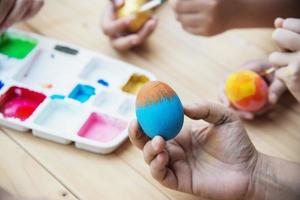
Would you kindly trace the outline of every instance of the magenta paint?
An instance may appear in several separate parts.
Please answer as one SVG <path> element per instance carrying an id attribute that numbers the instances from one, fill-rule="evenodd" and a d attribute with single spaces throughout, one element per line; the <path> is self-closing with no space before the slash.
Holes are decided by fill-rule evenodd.
<path id="1" fill-rule="evenodd" d="M 100 142 L 109 142 L 111 141 L 121 134 L 127 127 L 127 122 L 124 121 L 116 118 L 105 115 L 94 113 L 93 112 L 80 130 L 78 134 L 79 136 L 93 140 Z"/>
<path id="2" fill-rule="evenodd" d="M 3 115 L 4 117 L 9 118 L 17 118 L 23 121 L 30 117 L 32 114 L 37 108 L 44 100 L 46 97 L 45 95 L 37 92 L 32 91 L 28 89 L 14 86 L 14 87 L 9 88 L 7 92 L 0 96 L 0 111 Z"/>

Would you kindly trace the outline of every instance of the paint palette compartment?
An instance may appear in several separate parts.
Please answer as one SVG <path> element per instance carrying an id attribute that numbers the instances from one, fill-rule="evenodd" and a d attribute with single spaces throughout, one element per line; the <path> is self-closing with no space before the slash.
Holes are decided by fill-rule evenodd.
<path id="1" fill-rule="evenodd" d="M 0 50 L 0 125 L 20 131 L 32 131 L 33 135 L 62 144 L 74 144 L 77 148 L 97 153 L 106 154 L 112 152 L 122 144 L 128 137 L 128 126 L 135 113 L 135 101 L 138 90 L 147 82 L 156 79 L 151 73 L 135 66 L 76 46 L 31 33 L 11 29 L 1 37 Z"/>
<path id="2" fill-rule="evenodd" d="M 97 147 L 97 144 L 102 144 L 108 146 L 110 143 L 122 140 L 127 137 L 127 129 L 128 123 L 124 120 L 113 117 L 106 115 L 96 113 L 92 113 L 87 120 L 78 133 L 78 135 L 81 139 L 76 144 L 77 148 L 86 149 L 98 153 L 104 153 L 111 150 L 109 147 L 105 149 Z"/>

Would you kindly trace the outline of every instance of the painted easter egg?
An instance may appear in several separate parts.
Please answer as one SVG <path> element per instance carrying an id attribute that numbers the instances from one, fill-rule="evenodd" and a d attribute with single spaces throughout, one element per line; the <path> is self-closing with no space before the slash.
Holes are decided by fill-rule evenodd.
<path id="1" fill-rule="evenodd" d="M 124 4 L 117 12 L 117 18 L 126 17 L 132 16 L 133 18 L 128 28 L 128 31 L 131 32 L 137 32 L 151 16 L 153 11 L 139 12 L 140 7 L 145 3 L 148 1 L 146 0 L 125 0 Z"/>
<path id="2" fill-rule="evenodd" d="M 139 92 L 137 97 L 136 106 L 136 113 L 137 119 L 139 123 L 145 134 L 152 138 L 158 135 L 162 136 L 164 139 L 168 140 L 174 138 L 180 131 L 183 125 L 184 117 L 184 113 L 182 104 L 179 98 L 173 89 L 166 84 L 159 81 L 153 81 L 147 83 Z"/>
<path id="3" fill-rule="evenodd" d="M 231 103 L 238 109 L 244 111 L 252 112 L 256 112 L 260 110 L 264 107 L 267 102 L 268 96 L 268 86 L 264 79 L 256 73 L 252 71 L 246 70 L 242 70 L 232 74 L 227 78 L 225 91 L 228 98 Z"/>

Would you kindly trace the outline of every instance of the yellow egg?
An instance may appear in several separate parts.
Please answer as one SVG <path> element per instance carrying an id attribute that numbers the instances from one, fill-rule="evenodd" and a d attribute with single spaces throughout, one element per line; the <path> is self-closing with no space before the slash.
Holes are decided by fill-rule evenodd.
<path id="1" fill-rule="evenodd" d="M 124 6 L 120 8 L 117 12 L 117 17 L 119 18 L 124 17 L 128 17 L 132 16 L 133 17 L 133 21 L 130 24 L 128 28 L 128 31 L 131 32 L 137 32 L 151 16 L 153 11 L 139 12 L 140 7 L 145 3 L 148 1 L 146 0 L 125 0 Z"/>

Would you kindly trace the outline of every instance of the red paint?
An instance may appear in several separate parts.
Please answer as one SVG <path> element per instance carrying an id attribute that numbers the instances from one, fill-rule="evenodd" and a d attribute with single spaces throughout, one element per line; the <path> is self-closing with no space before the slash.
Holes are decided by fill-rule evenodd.
<path id="1" fill-rule="evenodd" d="M 4 117 L 11 118 L 17 118 L 23 121 L 30 117 L 39 105 L 43 102 L 46 97 L 44 94 L 39 93 L 29 90 L 25 88 L 15 87 L 11 87 L 6 93 L 1 96 L 0 97 L 0 111 L 3 115 Z"/>
<path id="2" fill-rule="evenodd" d="M 256 112 L 260 110 L 266 105 L 268 98 L 268 87 L 266 82 L 260 77 L 258 77 L 255 82 L 256 86 L 256 90 L 255 94 L 252 95 L 241 100 L 236 102 L 231 102 L 235 105 L 234 106 L 240 110 L 242 110 L 250 112 Z"/>

